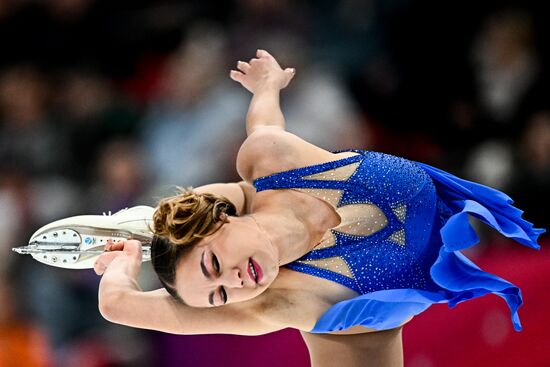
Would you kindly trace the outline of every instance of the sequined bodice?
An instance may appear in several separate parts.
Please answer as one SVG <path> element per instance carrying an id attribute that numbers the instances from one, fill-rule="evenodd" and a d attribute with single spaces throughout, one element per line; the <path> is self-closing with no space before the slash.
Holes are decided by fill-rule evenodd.
<path id="1" fill-rule="evenodd" d="M 328 232 L 314 250 L 286 266 L 290 269 L 337 282 L 361 294 L 379 290 L 407 288 L 428 289 L 433 285 L 426 271 L 428 263 L 432 262 L 438 254 L 430 252 L 428 242 L 434 229 L 436 206 L 433 183 L 423 169 L 413 162 L 393 156 L 369 151 L 355 151 L 357 155 L 325 163 L 291 170 L 256 179 L 254 185 L 257 191 L 273 189 L 292 189 L 301 191 L 324 200 L 335 208 L 342 220 L 340 224 Z"/>

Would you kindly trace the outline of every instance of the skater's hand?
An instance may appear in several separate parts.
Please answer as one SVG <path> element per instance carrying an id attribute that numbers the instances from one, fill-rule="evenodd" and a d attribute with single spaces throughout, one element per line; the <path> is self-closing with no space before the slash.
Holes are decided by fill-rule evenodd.
<path id="1" fill-rule="evenodd" d="M 105 248 L 106 252 L 99 256 L 94 265 L 94 270 L 97 275 L 102 275 L 108 269 L 115 268 L 124 272 L 131 277 L 137 278 L 141 266 L 142 258 L 142 247 L 141 242 L 134 240 L 125 240 L 125 241 L 114 243 L 109 241 Z"/>
<path id="2" fill-rule="evenodd" d="M 142 258 L 142 246 L 140 242 L 136 240 L 126 240 L 121 242 L 113 243 L 109 241 L 103 254 L 99 256 L 94 265 L 95 272 L 99 275 L 103 275 L 99 285 L 98 296 L 98 304 L 100 313 L 108 320 L 114 322 L 120 322 L 122 316 L 132 311 L 132 307 L 124 303 L 128 295 L 135 291 L 142 292 L 138 280 Z"/>
<path id="3" fill-rule="evenodd" d="M 238 82 L 249 91 L 254 94 L 265 88 L 273 88 L 282 89 L 286 87 L 294 76 L 295 72 L 295 68 L 287 68 L 283 70 L 273 56 L 264 50 L 257 50 L 257 58 L 253 58 L 248 62 L 238 61 L 237 66 L 237 70 L 230 70 L 230 77 L 234 80 Z"/>

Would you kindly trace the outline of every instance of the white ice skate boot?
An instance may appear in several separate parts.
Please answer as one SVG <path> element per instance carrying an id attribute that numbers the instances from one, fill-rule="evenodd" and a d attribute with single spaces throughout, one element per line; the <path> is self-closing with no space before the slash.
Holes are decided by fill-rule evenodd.
<path id="1" fill-rule="evenodd" d="M 124 209 L 114 214 L 74 216 L 56 221 L 42 227 L 32 235 L 28 246 L 17 247 L 12 250 L 21 254 L 29 254 L 38 261 L 48 265 L 70 269 L 85 269 L 92 268 L 97 257 L 103 253 L 108 240 L 118 242 L 128 239 L 135 239 L 141 241 L 143 246 L 143 261 L 150 261 L 150 245 L 153 235 L 151 228 L 154 208 L 147 206 L 137 206 L 128 209 Z"/>

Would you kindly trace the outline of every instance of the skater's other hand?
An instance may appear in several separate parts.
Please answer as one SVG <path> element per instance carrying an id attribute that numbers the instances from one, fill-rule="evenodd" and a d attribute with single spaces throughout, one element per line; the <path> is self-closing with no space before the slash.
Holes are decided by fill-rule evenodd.
<path id="1" fill-rule="evenodd" d="M 105 248 L 106 251 L 101 255 L 98 258 L 94 264 L 94 270 L 97 275 L 102 275 L 110 267 L 115 265 L 123 267 L 122 270 L 137 277 L 142 260 L 142 246 L 140 241 L 134 240 L 125 240 L 125 241 L 114 243 L 111 241 L 108 242 Z M 136 269 L 136 264 L 137 266 L 137 272 Z"/>
<path id="2" fill-rule="evenodd" d="M 273 56 L 264 50 L 257 50 L 256 58 L 252 58 L 249 62 L 237 61 L 237 70 L 231 70 L 230 77 L 234 80 L 238 82 L 249 91 L 254 94 L 260 91 L 264 88 L 273 88 L 282 89 L 286 87 L 294 76 L 295 72 L 295 68 L 287 68 L 283 70 Z"/>

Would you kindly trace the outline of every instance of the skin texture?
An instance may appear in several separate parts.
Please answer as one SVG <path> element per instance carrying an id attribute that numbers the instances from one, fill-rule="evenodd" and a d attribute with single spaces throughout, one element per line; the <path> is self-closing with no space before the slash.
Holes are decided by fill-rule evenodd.
<path id="1" fill-rule="evenodd" d="M 209 302 L 209 296 L 212 292 L 214 306 L 224 305 L 225 298 L 222 289 L 227 297 L 227 303 L 241 302 L 252 299 L 267 289 L 273 282 L 279 273 L 278 258 L 278 253 L 264 233 L 258 227 L 250 216 L 244 217 L 228 217 L 220 230 L 196 244 L 188 254 L 179 262 L 177 267 L 176 288 L 186 304 L 196 307 L 213 307 Z M 249 274 L 249 261 L 251 257 L 261 267 L 262 279 L 258 284 Z M 206 277 L 200 266 L 201 259 L 210 277 Z"/>
<path id="2" fill-rule="evenodd" d="M 301 333 L 310 353 L 310 357 L 313 367 L 351 366 L 376 367 L 381 366 L 403 366 L 402 338 L 402 328 L 395 329 L 366 334 L 361 334 L 341 336 L 336 335 Z"/>
<path id="3" fill-rule="evenodd" d="M 277 172 L 340 159 L 355 154 L 350 152 L 334 154 L 315 146 L 284 130 L 285 122 L 279 104 L 279 91 L 288 85 L 296 73 L 292 68 L 282 69 L 269 52 L 258 50 L 256 57 L 247 63 L 241 61 L 229 75 L 253 94 L 246 120 L 248 137 L 242 145 L 237 158 L 237 171 L 244 181 L 237 183 L 207 185 L 195 190 L 222 194 L 235 204 L 240 217 L 228 217 L 220 230 L 208 238 L 202 240 L 177 264 L 176 287 L 185 304 L 179 303 L 163 289 L 147 292 L 142 291 L 137 281 L 141 265 L 141 243 L 132 240 L 108 245 L 107 252 L 99 257 L 94 268 L 97 274 L 103 276 L 99 288 L 99 308 L 102 315 L 109 321 L 134 327 L 180 334 L 227 333 L 245 335 L 258 335 L 290 327 L 301 330 L 309 349 L 313 366 L 402 366 L 401 329 L 379 332 L 362 327 L 355 327 L 328 336 L 309 333 L 321 315 L 337 302 L 357 296 L 355 292 L 337 283 L 279 267 L 297 259 L 313 249 L 327 231 L 340 223 L 340 217 L 328 203 L 307 194 L 291 190 L 269 190 L 257 193 L 252 186 L 253 179 Z M 251 257 L 259 264 L 264 274 L 263 279 L 256 285 L 248 275 L 248 261 Z M 222 288 L 227 295 L 227 305 L 212 307 L 209 303 L 210 293 L 215 306 L 224 302 Z M 209 277 L 205 277 L 200 265 L 202 258 Z M 212 259 L 215 254 L 219 265 Z"/>

